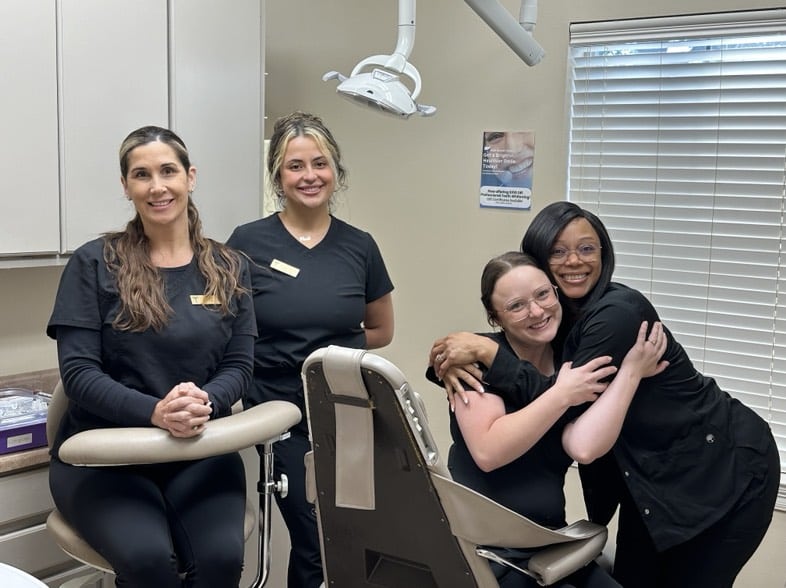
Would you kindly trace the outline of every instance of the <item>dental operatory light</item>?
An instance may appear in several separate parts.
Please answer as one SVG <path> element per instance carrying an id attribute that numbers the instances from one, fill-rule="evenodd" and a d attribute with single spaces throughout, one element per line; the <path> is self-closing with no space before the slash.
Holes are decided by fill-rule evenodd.
<path id="1" fill-rule="evenodd" d="M 436 112 L 436 107 L 416 103 L 421 89 L 421 78 L 419 72 L 408 60 L 414 44 L 415 32 L 415 0 L 398 0 L 398 40 L 393 54 L 371 56 L 359 62 L 348 77 L 336 71 L 330 71 L 323 75 L 323 81 L 338 79 L 337 93 L 345 98 L 396 117 L 406 119 L 415 114 L 430 116 Z M 497 0 L 464 0 L 527 65 L 534 66 L 543 59 L 545 52 L 532 35 L 537 18 L 537 0 L 522 0 L 518 22 Z M 410 85 L 404 83 L 405 78 Z"/>
<path id="2" fill-rule="evenodd" d="M 415 113 L 427 117 L 437 112 L 434 106 L 419 104 L 415 101 L 421 91 L 421 78 L 417 69 L 407 61 L 411 53 L 415 36 L 415 0 L 399 0 L 398 17 L 398 38 L 395 50 L 392 55 L 375 55 L 358 62 L 348 78 L 336 71 L 327 72 L 323 77 L 323 81 L 338 79 L 337 93 L 342 96 L 357 103 L 374 108 L 385 114 L 406 119 Z M 412 85 L 412 89 L 403 82 L 401 78 L 407 78 Z"/>

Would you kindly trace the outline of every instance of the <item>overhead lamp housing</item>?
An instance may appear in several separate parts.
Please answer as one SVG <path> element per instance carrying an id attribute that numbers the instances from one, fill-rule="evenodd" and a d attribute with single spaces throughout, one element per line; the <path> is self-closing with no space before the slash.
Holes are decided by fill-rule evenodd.
<path id="1" fill-rule="evenodd" d="M 336 90 L 339 95 L 361 105 L 368 106 L 384 114 L 406 119 L 415 114 L 426 116 L 434 115 L 436 107 L 416 103 L 421 89 L 421 79 L 418 71 L 408 60 L 414 44 L 415 32 L 415 0 L 399 0 L 398 37 L 396 48 L 391 55 L 374 55 L 359 62 L 348 77 L 336 71 L 330 71 L 323 75 L 323 81 L 338 79 L 339 83 Z M 405 79 L 410 85 L 404 84 Z"/>
<path id="2" fill-rule="evenodd" d="M 436 107 L 417 103 L 421 88 L 421 78 L 419 72 L 408 60 L 414 44 L 415 34 L 415 0 L 398 0 L 398 36 L 396 48 L 391 55 L 375 55 L 364 59 L 357 64 L 348 77 L 335 70 L 323 74 L 322 81 L 339 80 L 336 91 L 342 97 L 385 114 L 400 118 L 407 119 L 413 115 L 430 116 L 436 113 Z M 522 0 L 518 23 L 498 0 L 464 0 L 524 62 L 531 66 L 540 62 L 546 53 L 532 35 L 537 16 L 537 0 Z"/>
<path id="3" fill-rule="evenodd" d="M 323 77 L 324 81 L 338 78 L 339 84 L 336 90 L 338 94 L 356 103 L 373 108 L 384 114 L 391 115 L 397 118 L 408 118 L 414 114 L 429 116 L 436 112 L 436 107 L 419 104 L 414 100 L 419 95 L 420 86 L 420 77 L 416 69 L 408 63 L 404 73 L 416 84 L 413 90 L 402 82 L 401 76 L 383 67 L 375 67 L 370 71 L 360 71 L 370 65 L 380 65 L 363 61 L 353 71 L 351 75 L 347 77 L 335 71 L 328 72 Z"/>

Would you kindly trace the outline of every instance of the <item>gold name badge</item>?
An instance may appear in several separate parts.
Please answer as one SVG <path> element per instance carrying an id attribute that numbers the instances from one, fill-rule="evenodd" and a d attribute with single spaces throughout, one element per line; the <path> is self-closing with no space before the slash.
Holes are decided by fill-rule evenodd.
<path id="1" fill-rule="evenodd" d="M 270 267 L 275 270 L 290 276 L 293 277 L 297 277 L 300 271 L 300 269 L 281 261 L 277 259 L 273 259 L 271 262 Z"/>
<path id="2" fill-rule="evenodd" d="M 216 305 L 220 303 L 216 295 L 211 296 L 201 295 L 190 295 L 190 300 L 192 305 Z"/>

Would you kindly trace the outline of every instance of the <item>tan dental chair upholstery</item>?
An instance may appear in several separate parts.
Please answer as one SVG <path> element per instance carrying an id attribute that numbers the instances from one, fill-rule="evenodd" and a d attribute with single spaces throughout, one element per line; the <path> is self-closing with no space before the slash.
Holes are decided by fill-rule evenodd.
<path id="1" fill-rule="evenodd" d="M 300 410 L 292 403 L 281 401 L 271 401 L 207 423 L 201 436 L 189 439 L 179 439 L 156 427 L 97 429 L 82 432 L 69 438 L 61 445 L 59 456 L 62 461 L 79 466 L 103 466 L 160 463 L 197 459 L 239 451 L 248 447 L 263 446 L 265 453 L 269 453 L 274 442 L 285 436 L 287 431 L 301 420 Z M 55 508 L 47 519 L 47 528 L 61 548 L 73 558 L 99 570 L 112 573 L 111 565 L 86 543 Z M 260 495 L 260 565 L 254 586 L 263 586 L 267 577 L 269 562 L 270 497 L 273 491 L 285 489 L 286 483 L 272 481 L 272 467 L 263 467 L 260 471 L 259 491 Z M 57 429 L 68 404 L 68 400 L 59 381 L 50 402 L 47 418 L 47 439 L 54 439 Z M 245 521 L 245 535 L 247 540 L 258 521 L 257 510 L 249 500 Z"/>
<path id="2" fill-rule="evenodd" d="M 403 374 L 391 362 L 366 351 L 331 346 L 312 353 L 302 368 L 313 451 L 307 457 L 307 488 L 317 508 L 326 586 L 354 587 L 494 587 L 498 585 L 485 557 L 483 547 L 544 548 L 531 558 L 525 572 L 546 586 L 587 564 L 599 555 L 606 541 L 606 528 L 583 520 L 558 531 L 544 528 L 451 479 L 432 436 L 420 398 L 408 384 Z"/>

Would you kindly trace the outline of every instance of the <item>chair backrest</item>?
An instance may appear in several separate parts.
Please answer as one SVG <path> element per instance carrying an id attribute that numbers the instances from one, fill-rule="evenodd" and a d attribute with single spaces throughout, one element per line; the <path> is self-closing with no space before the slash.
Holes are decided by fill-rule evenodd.
<path id="1" fill-rule="evenodd" d="M 47 409 L 46 432 L 48 442 L 51 447 L 61 421 L 66 411 L 68 403 L 68 399 L 64 391 L 62 381 L 58 380 L 53 392 Z"/>
<path id="2" fill-rule="evenodd" d="M 431 433 L 419 398 L 393 364 L 374 354 L 332 346 L 313 353 L 304 364 L 303 374 L 307 411 L 313 450 L 308 472 L 318 514 L 326 585 L 347 586 L 490 587 L 498 585 L 486 561 L 474 554 L 474 547 L 454 535 L 431 478 L 432 471 L 449 478 Z"/>
<path id="3" fill-rule="evenodd" d="M 430 430 L 423 403 L 396 366 L 379 356 L 360 350 L 331 346 L 312 353 L 303 365 L 303 378 L 313 451 L 306 457 L 308 496 L 317 509 L 326 585 L 353 587 L 371 586 L 466 587 L 495 588 L 499 586 L 484 556 L 483 546 L 538 549 L 523 571 L 547 586 L 591 562 L 601 552 L 606 539 L 606 528 L 583 520 L 557 530 L 545 528 L 451 479 Z"/>

